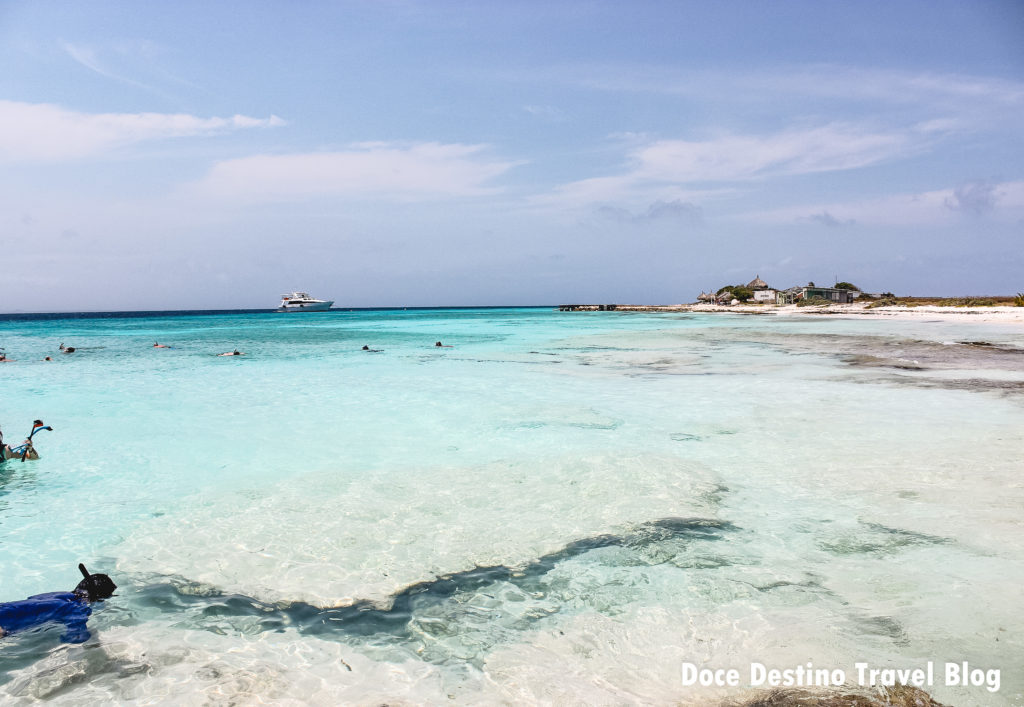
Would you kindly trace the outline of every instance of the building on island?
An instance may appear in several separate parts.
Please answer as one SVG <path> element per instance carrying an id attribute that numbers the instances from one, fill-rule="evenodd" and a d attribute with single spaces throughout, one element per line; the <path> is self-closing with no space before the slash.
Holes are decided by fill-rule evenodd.
<path id="1" fill-rule="evenodd" d="M 806 287 L 802 288 L 803 299 L 809 299 L 816 298 L 828 300 L 832 303 L 851 303 L 855 300 L 854 291 L 850 290 L 824 287 L 816 287 L 809 285 Z"/>
<path id="2" fill-rule="evenodd" d="M 794 304 L 802 300 L 808 300 L 812 299 L 825 300 L 830 303 L 839 304 L 853 303 L 859 293 L 854 290 L 816 286 L 809 282 L 807 286 L 790 288 L 777 293 L 775 300 L 778 305 Z"/>
<path id="3" fill-rule="evenodd" d="M 776 304 L 781 305 L 786 305 L 795 304 L 798 300 L 802 298 L 802 288 L 798 287 L 792 287 L 785 290 L 776 291 Z"/>
<path id="4" fill-rule="evenodd" d="M 770 287 L 764 280 L 760 279 L 759 275 L 756 275 L 754 280 L 746 284 L 746 288 L 750 290 L 753 294 L 753 301 L 759 303 L 772 303 L 776 301 L 776 290 Z"/>
<path id="5" fill-rule="evenodd" d="M 816 287 L 812 281 L 805 286 L 791 287 L 782 291 L 771 287 L 757 275 L 753 280 L 744 285 L 724 287 L 718 294 L 702 291 L 696 300 L 700 303 L 726 305 L 739 303 L 733 290 L 746 289 L 751 293 L 750 301 L 760 304 L 790 305 L 805 300 L 823 301 L 828 303 L 841 304 L 852 303 L 861 293 L 856 290 L 831 287 Z"/>

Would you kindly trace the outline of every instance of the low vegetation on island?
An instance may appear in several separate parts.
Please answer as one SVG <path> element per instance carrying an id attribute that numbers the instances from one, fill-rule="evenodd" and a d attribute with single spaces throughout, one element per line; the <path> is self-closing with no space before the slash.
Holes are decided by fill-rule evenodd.
<path id="1" fill-rule="evenodd" d="M 898 296 L 891 292 L 871 293 L 864 292 L 859 286 L 847 281 L 838 282 L 828 288 L 816 287 L 812 281 L 805 287 L 796 287 L 783 291 L 770 287 L 758 277 L 750 283 L 724 286 L 718 289 L 714 295 L 701 294 L 698 301 L 720 304 L 795 304 L 799 307 L 818 307 L 858 301 L 866 304 L 866 308 L 893 307 L 987 307 L 1010 306 L 1024 307 L 1024 292 L 1012 296 L 978 296 L 944 297 Z M 790 296 L 782 298 L 788 292 Z"/>
<path id="2" fill-rule="evenodd" d="M 1024 306 L 1024 295 L 1020 294 L 1013 296 L 969 297 L 955 297 L 951 298 L 933 297 L 898 297 L 889 293 L 871 302 L 867 308 L 890 306 L 916 307 L 923 306 L 956 307 Z"/>

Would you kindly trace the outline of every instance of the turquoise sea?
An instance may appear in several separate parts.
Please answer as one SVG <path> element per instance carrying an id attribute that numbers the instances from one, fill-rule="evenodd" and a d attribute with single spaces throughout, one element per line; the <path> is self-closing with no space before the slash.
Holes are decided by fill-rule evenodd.
<path id="1" fill-rule="evenodd" d="M 0 421 L 7 443 L 18 444 L 38 417 L 55 429 L 35 435 L 41 459 L 0 465 L 0 602 L 75 587 L 78 561 L 112 576 L 120 590 L 90 618 L 91 641 L 61 645 L 59 626 L 0 639 L 0 704 L 716 704 L 745 690 L 682 685 L 682 663 L 741 670 L 744 685 L 752 661 L 780 670 L 810 663 L 857 678 L 855 663 L 902 669 L 967 661 L 971 669 L 1000 670 L 1000 688 L 945 686 L 936 666 L 935 699 L 954 705 L 1024 705 L 1024 330 L 991 324 L 709 314 L 561 313 L 547 308 L 355 311 L 0 316 L 0 345 L 13 362 L 0 364 Z M 217 357 L 237 347 L 246 356 Z"/>

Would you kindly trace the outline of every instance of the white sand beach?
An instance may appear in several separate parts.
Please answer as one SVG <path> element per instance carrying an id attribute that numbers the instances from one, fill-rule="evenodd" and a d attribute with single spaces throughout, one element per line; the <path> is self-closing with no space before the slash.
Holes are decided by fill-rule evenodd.
<path id="1" fill-rule="evenodd" d="M 1008 306 L 963 307 L 943 306 L 892 306 L 870 307 L 868 302 L 817 306 L 739 304 L 735 305 L 689 304 L 655 306 L 639 305 L 616 305 L 616 311 L 677 311 L 710 313 L 715 312 L 726 313 L 789 316 L 825 316 L 913 320 L 938 319 L 945 321 L 970 321 L 991 323 L 1024 324 L 1024 307 Z"/>

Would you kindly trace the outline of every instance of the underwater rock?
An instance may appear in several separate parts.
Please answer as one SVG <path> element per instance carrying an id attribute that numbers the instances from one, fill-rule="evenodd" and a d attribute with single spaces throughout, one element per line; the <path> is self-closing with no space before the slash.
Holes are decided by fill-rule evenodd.
<path id="1" fill-rule="evenodd" d="M 941 703 L 935 702 L 928 693 L 918 687 L 898 685 L 893 687 L 882 687 L 873 692 L 859 692 L 855 690 L 810 691 L 798 689 L 772 690 L 742 702 L 730 701 L 723 703 L 723 707 L 945 707 Z"/>

